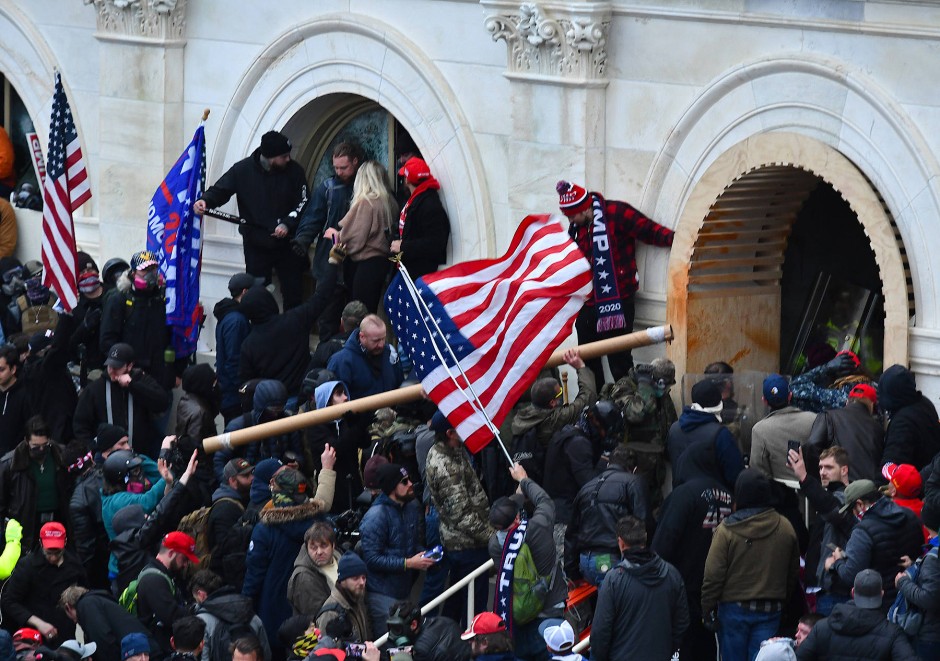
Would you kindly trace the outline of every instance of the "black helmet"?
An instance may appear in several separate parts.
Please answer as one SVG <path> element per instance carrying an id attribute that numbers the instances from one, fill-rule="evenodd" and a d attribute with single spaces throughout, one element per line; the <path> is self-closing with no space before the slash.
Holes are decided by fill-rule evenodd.
<path id="1" fill-rule="evenodd" d="M 116 485 L 126 483 L 128 474 L 143 463 L 142 459 L 129 450 L 120 450 L 110 454 L 105 461 L 103 468 L 103 477 L 109 484 Z"/>
<path id="2" fill-rule="evenodd" d="M 103 282 L 113 285 L 120 274 L 130 269 L 129 264 L 121 258 L 115 257 L 106 261 L 101 271 L 101 278 Z"/>
<path id="3" fill-rule="evenodd" d="M 603 428 L 608 438 L 622 436 L 625 426 L 622 411 L 612 402 L 608 400 L 599 400 L 593 406 L 589 407 L 588 413 L 593 415 Z"/>

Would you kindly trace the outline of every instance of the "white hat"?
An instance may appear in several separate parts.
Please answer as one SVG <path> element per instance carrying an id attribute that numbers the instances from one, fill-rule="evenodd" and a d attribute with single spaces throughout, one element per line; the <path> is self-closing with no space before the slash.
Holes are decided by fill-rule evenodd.
<path id="1" fill-rule="evenodd" d="M 546 644 L 549 649 L 556 652 L 564 652 L 569 651 L 574 646 L 575 640 L 574 632 L 570 624 L 566 621 L 562 621 L 559 625 L 547 627 L 543 633 L 543 637 Z"/>
<path id="2" fill-rule="evenodd" d="M 79 655 L 81 659 L 85 659 L 91 656 L 95 653 L 97 647 L 95 642 L 90 642 L 84 645 L 73 639 L 74 640 L 67 640 L 60 645 L 59 649 L 67 649 Z"/>

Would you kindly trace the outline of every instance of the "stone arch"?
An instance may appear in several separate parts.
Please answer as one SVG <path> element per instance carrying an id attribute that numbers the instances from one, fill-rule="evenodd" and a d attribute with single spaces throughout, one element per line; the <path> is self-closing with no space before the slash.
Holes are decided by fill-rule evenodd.
<path id="1" fill-rule="evenodd" d="M 847 158 L 877 192 L 897 226 L 909 260 L 918 327 L 936 328 L 940 321 L 940 309 L 936 297 L 939 284 L 931 266 L 929 233 L 940 213 L 940 184 L 936 177 L 940 165 L 915 124 L 900 105 L 870 77 L 842 61 L 802 54 L 783 55 L 747 62 L 716 77 L 686 109 L 655 158 L 644 189 L 643 206 L 676 228 L 694 191 L 711 165 L 729 149 L 753 136 L 781 131 L 808 137 Z"/>
<path id="2" fill-rule="evenodd" d="M 272 41 L 245 72 L 222 119 L 211 162 L 210 180 L 257 145 L 264 131 L 283 126 L 312 100 L 333 93 L 353 94 L 378 102 L 403 124 L 429 162 L 432 171 L 442 184 L 442 196 L 451 218 L 453 261 L 491 254 L 495 248 L 493 217 L 481 158 L 471 130 L 457 98 L 440 70 L 407 36 L 368 16 L 347 14 L 320 18 L 289 30 Z"/>
<path id="3" fill-rule="evenodd" d="M 885 312 L 885 364 L 907 363 L 909 302 L 905 262 L 890 215 L 867 179 L 850 160 L 831 147 L 801 134 L 777 132 L 755 135 L 728 149 L 706 169 L 686 202 L 680 216 L 668 268 L 667 318 L 673 324 L 677 339 L 669 351 L 678 368 L 699 371 L 709 359 L 697 351 L 696 330 L 706 335 L 723 317 L 729 344 L 718 353 L 740 347 L 751 355 L 742 364 L 758 369 L 775 372 L 779 340 L 779 274 L 772 265 L 781 263 L 789 229 L 809 191 L 820 179 L 831 185 L 848 202 L 871 243 L 883 285 Z M 732 266 L 721 276 L 711 276 L 722 291 L 701 293 L 712 297 L 707 304 L 697 303 L 690 276 L 697 250 L 703 250 L 703 226 L 723 216 L 717 205 L 722 195 L 743 185 L 756 189 L 752 200 L 767 203 L 757 214 L 757 225 L 736 219 L 722 220 L 733 228 L 718 230 L 750 235 L 744 240 L 735 235 L 726 245 L 739 245 Z M 772 199 L 773 191 L 785 191 L 784 199 Z"/>
<path id="4" fill-rule="evenodd" d="M 44 125 L 40 119 L 43 115 L 43 110 L 51 107 L 52 85 L 52 72 L 56 65 L 56 58 L 41 32 L 33 25 L 32 21 L 22 10 L 9 0 L 0 0 L 0 34 L 4 35 L 0 49 L 0 70 L 12 83 L 34 121 L 37 133 L 44 142 L 48 138 L 48 120 Z M 63 81 L 68 95 L 67 81 Z M 77 121 L 80 130 L 81 122 Z"/>

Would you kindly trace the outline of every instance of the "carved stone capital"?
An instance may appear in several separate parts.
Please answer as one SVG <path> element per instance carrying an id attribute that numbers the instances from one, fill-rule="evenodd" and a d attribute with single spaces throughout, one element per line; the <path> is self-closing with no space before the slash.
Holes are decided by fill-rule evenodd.
<path id="1" fill-rule="evenodd" d="M 505 40 L 508 51 L 507 64 L 509 73 L 524 77 L 543 78 L 547 77 L 575 81 L 597 81 L 606 79 L 607 45 L 611 16 L 610 4 L 606 2 L 588 2 L 564 5 L 530 2 L 514 4 L 499 0 L 482 0 L 481 4 L 490 12 L 483 24 L 495 41 Z"/>
<path id="2" fill-rule="evenodd" d="M 85 5 L 94 5 L 97 12 L 97 22 L 98 36 L 107 39 L 126 39 L 134 41 L 143 40 L 170 43 L 183 41 L 187 0 L 84 0 Z"/>

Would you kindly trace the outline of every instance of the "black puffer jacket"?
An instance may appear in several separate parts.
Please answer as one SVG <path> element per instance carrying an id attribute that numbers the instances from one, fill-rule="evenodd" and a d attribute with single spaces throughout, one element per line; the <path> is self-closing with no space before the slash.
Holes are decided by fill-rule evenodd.
<path id="1" fill-rule="evenodd" d="M 652 661 L 668 661 L 679 647 L 682 637 L 689 625 L 689 610 L 683 582 L 677 569 L 646 549 L 626 553 L 622 562 L 609 572 L 599 590 L 597 606 L 591 632 L 591 659 L 599 661 L 622 658 L 625 650 L 642 650 L 642 658 Z"/>
<path id="2" fill-rule="evenodd" d="M 298 218 L 289 216 L 291 211 L 302 211 L 302 202 L 306 197 L 306 177 L 302 167 L 293 161 L 289 162 L 284 170 L 265 170 L 260 163 L 260 147 L 254 150 L 250 156 L 237 162 L 212 186 L 204 192 L 202 198 L 210 209 L 223 205 L 235 194 L 237 200 L 239 213 L 248 223 L 239 226 L 239 231 L 244 237 L 244 241 L 262 250 L 277 249 L 287 245 L 287 239 L 278 239 L 271 236 L 279 222 L 288 226 L 288 238 L 297 230 Z"/>
<path id="3" fill-rule="evenodd" d="M 31 354 L 20 368 L 18 374 L 30 394 L 31 408 L 35 414 L 41 415 L 49 428 L 52 440 L 65 444 L 72 439 L 72 414 L 77 403 L 78 396 L 67 366 L 69 337 L 75 325 L 74 316 L 60 313 L 59 319 L 51 345 L 42 356 Z"/>
<path id="4" fill-rule="evenodd" d="M 909 661 L 918 658 L 904 634 L 898 626 L 887 621 L 881 610 L 857 608 L 853 602 L 836 605 L 830 616 L 817 624 L 796 651 L 798 660 L 856 661 L 860 659 Z"/>
<path id="5" fill-rule="evenodd" d="M 923 539 L 921 524 L 912 511 L 896 504 L 884 496 L 869 508 L 859 523 L 854 527 L 845 548 L 845 558 L 837 560 L 832 567 L 843 587 L 852 587 L 858 572 L 870 567 L 881 574 L 884 592 L 882 612 L 886 613 L 897 593 L 894 580 L 899 570 L 898 563 L 903 555 L 915 558 L 920 556 Z"/>
<path id="6" fill-rule="evenodd" d="M 649 516 L 645 485 L 641 479 L 617 465 L 613 465 L 583 486 L 573 502 L 571 518 L 567 528 L 564 547 L 565 570 L 568 579 L 580 578 L 579 555 L 589 551 L 619 555 L 617 540 L 617 521 L 625 515 L 632 515 L 643 521 L 647 521 Z"/>
<path id="7" fill-rule="evenodd" d="M 879 405 L 890 414 L 890 419 L 885 435 L 881 465 L 888 462 L 912 464 L 919 469 L 926 467 L 940 451 L 940 424 L 935 406 L 916 388 L 913 372 L 900 365 L 894 365 L 884 372 L 879 382 Z"/>

